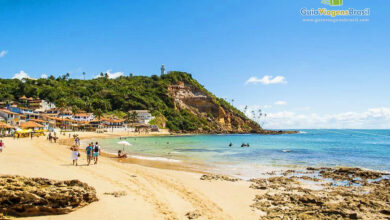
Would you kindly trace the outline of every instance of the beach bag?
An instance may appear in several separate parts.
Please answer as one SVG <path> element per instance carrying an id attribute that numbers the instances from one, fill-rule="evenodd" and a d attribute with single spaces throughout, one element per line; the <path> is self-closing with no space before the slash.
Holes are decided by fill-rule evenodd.
<path id="1" fill-rule="evenodd" d="M 78 155 L 79 158 L 81 156 L 79 152 Z"/>

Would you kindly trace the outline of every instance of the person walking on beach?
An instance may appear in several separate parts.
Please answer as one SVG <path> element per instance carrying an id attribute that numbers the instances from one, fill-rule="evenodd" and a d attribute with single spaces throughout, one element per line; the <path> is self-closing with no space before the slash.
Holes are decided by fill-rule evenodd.
<path id="1" fill-rule="evenodd" d="M 75 145 L 74 144 L 71 148 L 72 153 L 71 154 L 71 158 L 73 162 L 73 166 L 74 165 L 78 166 L 78 163 L 77 162 L 80 155 L 78 147 Z"/>
<path id="2" fill-rule="evenodd" d="M 4 146 L 4 143 L 1 139 L 0 141 L 0 154 L 3 150 Z"/>
<path id="3" fill-rule="evenodd" d="M 87 159 L 88 166 L 89 166 L 92 158 L 92 154 L 93 150 L 92 143 L 88 145 L 86 149 Z"/>
<path id="4" fill-rule="evenodd" d="M 93 150 L 94 164 L 97 164 L 99 155 L 100 153 L 100 149 L 101 151 L 99 144 L 98 146 L 98 142 L 96 142 L 96 144 L 94 146 Z"/>

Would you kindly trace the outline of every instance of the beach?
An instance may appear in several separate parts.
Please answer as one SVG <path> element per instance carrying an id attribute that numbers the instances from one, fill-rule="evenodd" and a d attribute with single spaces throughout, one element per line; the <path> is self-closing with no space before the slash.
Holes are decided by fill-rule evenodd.
<path id="1" fill-rule="evenodd" d="M 77 179 L 95 188 L 99 201 L 65 215 L 30 217 L 34 219 L 166 219 L 188 219 L 187 213 L 196 212 L 202 215 L 197 219 L 257 219 L 262 214 L 250 207 L 256 194 L 255 190 L 249 188 L 250 183 L 245 181 L 230 182 L 226 181 L 200 181 L 201 173 L 154 168 L 127 163 L 119 163 L 114 159 L 107 157 L 100 157 L 98 165 L 85 166 L 86 162 L 85 154 L 83 151 L 79 160 L 79 166 L 72 166 L 69 147 L 61 144 L 67 136 L 61 137 L 58 144 L 48 142 L 45 137 L 30 139 L 21 139 L 3 138 L 6 148 L 0 155 L 0 175 L 20 175 L 28 177 L 43 177 L 58 180 L 66 180 Z M 80 133 L 81 138 L 102 137 L 110 136 L 106 134 L 87 133 Z M 118 191 L 125 191 L 128 195 L 120 197 L 116 197 L 104 194 Z"/>
<path id="2" fill-rule="evenodd" d="M 70 146 L 74 140 L 67 135 L 61 135 L 57 143 L 50 143 L 45 137 L 20 139 L 4 138 L 5 147 L 0 156 L 0 173 L 3 177 L 3 183 L 7 183 L 7 178 L 17 178 L 4 175 L 19 175 L 25 177 L 45 178 L 57 181 L 78 180 L 94 188 L 89 202 L 69 209 L 66 214 L 28 217 L 20 218 L 41 219 L 199 219 L 369 219 L 386 219 L 390 214 L 390 207 L 388 203 L 390 188 L 390 176 L 388 172 L 369 170 L 360 168 L 336 166 L 329 167 L 291 166 L 258 166 L 256 172 L 263 177 L 247 179 L 238 178 L 233 175 L 224 175 L 210 168 L 206 165 L 195 168 L 185 161 L 179 163 L 168 160 L 150 160 L 150 156 L 125 159 L 118 159 L 111 153 L 103 152 L 97 165 L 87 166 L 86 155 L 82 146 L 78 166 L 72 166 Z M 125 134 L 83 132 L 77 134 L 85 141 L 98 140 L 102 142 L 119 141 Z M 32 179 L 0 187 L 0 191 L 8 187 L 13 188 L 25 185 L 22 191 L 29 190 Z M 128 140 L 141 138 L 145 141 L 151 140 L 156 144 L 156 135 L 144 134 L 133 134 Z M 65 189 L 52 184 L 53 190 L 60 191 Z M 185 136 L 190 139 L 197 138 L 205 139 L 205 136 Z M 171 144 L 175 144 L 175 140 L 182 137 L 173 137 Z M 21 193 L 23 199 L 30 198 Z M 291 147 L 292 154 L 297 150 Z M 51 194 L 50 188 L 45 195 Z M 210 135 L 206 138 L 216 138 Z M 46 196 L 39 196 L 45 200 Z M 310 138 L 312 145 L 314 139 Z M 257 145 L 251 145 L 254 149 Z M 244 148 L 239 150 L 249 150 Z"/>

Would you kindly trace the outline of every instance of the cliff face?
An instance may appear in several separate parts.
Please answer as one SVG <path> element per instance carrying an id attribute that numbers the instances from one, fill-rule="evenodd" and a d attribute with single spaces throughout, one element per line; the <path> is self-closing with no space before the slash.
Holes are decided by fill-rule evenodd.
<path id="1" fill-rule="evenodd" d="M 214 96 L 191 84 L 180 81 L 175 84 L 168 85 L 168 95 L 174 99 L 174 106 L 176 110 L 186 109 L 198 117 L 206 119 L 210 130 L 205 130 L 201 128 L 197 131 L 200 133 L 262 133 L 263 129 L 256 123 L 246 117 L 236 109 L 223 103 Z"/>

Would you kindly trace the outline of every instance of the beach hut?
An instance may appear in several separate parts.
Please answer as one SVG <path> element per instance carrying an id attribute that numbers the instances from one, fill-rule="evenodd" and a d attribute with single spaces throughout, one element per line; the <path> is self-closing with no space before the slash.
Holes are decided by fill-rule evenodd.
<path id="1" fill-rule="evenodd" d="M 31 135 L 28 134 L 32 133 L 31 136 L 40 136 L 44 135 L 43 131 L 42 133 L 42 128 L 44 128 L 44 126 L 40 124 L 30 120 L 30 121 L 23 123 L 22 123 L 18 126 L 24 130 L 18 131 L 17 131 L 21 136 L 22 137 L 26 137 Z"/>
<path id="2" fill-rule="evenodd" d="M 9 132 L 13 127 L 9 125 L 4 122 L 1 122 L 0 120 L 0 135 L 3 136 L 7 134 L 8 133 L 9 135 Z"/>
<path id="3" fill-rule="evenodd" d="M 31 129 L 35 130 L 39 129 L 44 128 L 44 126 L 36 122 L 30 120 L 30 121 L 23 123 L 22 123 L 18 126 L 23 129 Z"/>

